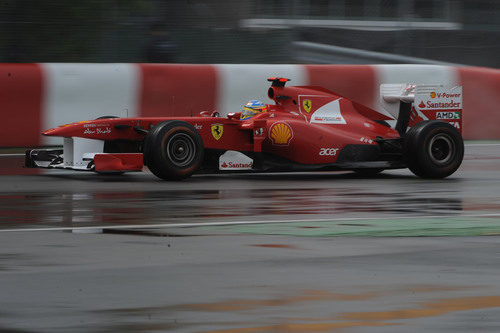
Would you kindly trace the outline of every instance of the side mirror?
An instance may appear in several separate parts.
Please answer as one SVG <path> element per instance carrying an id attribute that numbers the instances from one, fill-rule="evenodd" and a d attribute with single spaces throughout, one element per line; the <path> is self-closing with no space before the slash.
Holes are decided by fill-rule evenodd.
<path id="1" fill-rule="evenodd" d="M 228 116 L 227 114 L 228 119 L 234 119 L 239 120 L 241 116 L 241 112 L 237 112 L 239 113 L 228 113 Z"/>

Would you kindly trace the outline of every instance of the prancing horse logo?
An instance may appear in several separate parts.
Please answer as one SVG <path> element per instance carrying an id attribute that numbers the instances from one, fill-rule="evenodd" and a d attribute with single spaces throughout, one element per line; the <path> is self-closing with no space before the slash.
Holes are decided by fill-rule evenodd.
<path id="1" fill-rule="evenodd" d="M 211 127 L 211 132 L 213 136 L 216 140 L 218 140 L 222 137 L 223 133 L 223 125 L 221 124 L 212 124 Z"/>
<path id="2" fill-rule="evenodd" d="M 311 111 L 312 104 L 310 99 L 306 99 L 302 101 L 302 106 L 304 110 L 308 113 Z"/>

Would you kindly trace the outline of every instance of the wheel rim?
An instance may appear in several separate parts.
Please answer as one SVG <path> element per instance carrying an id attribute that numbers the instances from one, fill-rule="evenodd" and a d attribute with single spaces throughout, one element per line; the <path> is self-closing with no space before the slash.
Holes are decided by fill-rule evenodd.
<path id="1" fill-rule="evenodd" d="M 184 133 L 176 133 L 169 139 L 166 148 L 166 154 L 169 159 L 175 166 L 179 167 L 183 167 L 187 166 L 191 164 L 195 158 L 196 154 L 196 146 L 194 141 L 188 134 Z"/>
<path id="2" fill-rule="evenodd" d="M 438 134 L 431 139 L 429 146 L 429 155 L 432 161 L 436 164 L 442 165 L 448 163 L 452 159 L 455 149 L 455 145 L 452 139 L 449 135 L 445 134 Z"/>

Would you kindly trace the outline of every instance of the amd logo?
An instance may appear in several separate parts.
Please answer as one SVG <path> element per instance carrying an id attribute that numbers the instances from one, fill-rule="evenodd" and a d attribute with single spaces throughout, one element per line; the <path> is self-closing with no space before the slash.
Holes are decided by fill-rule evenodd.
<path id="1" fill-rule="evenodd" d="M 436 119 L 460 119 L 460 112 L 436 112 Z"/>

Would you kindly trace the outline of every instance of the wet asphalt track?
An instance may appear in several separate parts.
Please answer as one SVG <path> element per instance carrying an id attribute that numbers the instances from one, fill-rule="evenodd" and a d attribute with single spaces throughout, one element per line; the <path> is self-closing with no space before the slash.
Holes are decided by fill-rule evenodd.
<path id="1" fill-rule="evenodd" d="M 164 332 L 273 332 L 277 331 L 326 332 L 341 330 L 347 332 L 500 331 L 500 191 L 500 144 L 466 146 L 466 158 L 461 170 L 447 180 L 430 181 L 415 178 L 406 170 L 387 172 L 375 178 L 360 178 L 348 173 L 247 174 L 197 176 L 182 182 L 163 182 L 148 174 L 109 176 L 54 170 L 38 174 L 19 168 L 20 158 L 15 156 L 0 156 L 0 330 L 48 332 Z"/>

